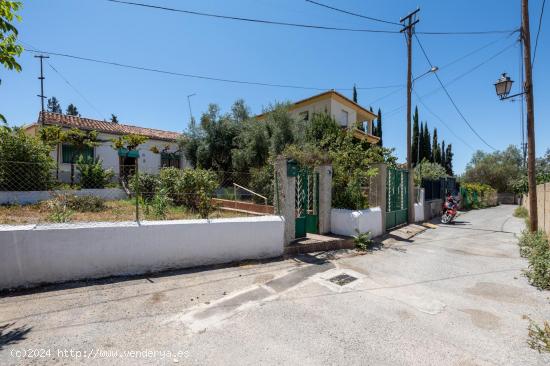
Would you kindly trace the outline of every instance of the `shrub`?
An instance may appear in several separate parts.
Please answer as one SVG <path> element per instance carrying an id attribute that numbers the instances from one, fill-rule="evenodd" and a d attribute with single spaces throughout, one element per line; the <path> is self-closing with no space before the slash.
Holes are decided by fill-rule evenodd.
<path id="1" fill-rule="evenodd" d="M 354 242 L 357 249 L 361 251 L 366 251 L 372 248 L 374 242 L 371 238 L 370 240 L 371 233 L 369 232 L 364 232 L 362 233 L 357 229 L 355 230 L 357 234 L 354 238 Z"/>
<path id="2" fill-rule="evenodd" d="M 7 127 L 2 127 L 0 131 L 0 190 L 11 191 L 21 191 L 44 190 L 50 189 L 54 183 L 52 171 L 56 168 L 54 162 L 50 155 L 50 148 L 39 139 L 39 138 L 25 134 L 23 130 L 13 130 Z"/>
<path id="3" fill-rule="evenodd" d="M 105 200 L 100 197 L 89 195 L 84 196 L 66 196 L 67 205 L 70 209 L 79 212 L 100 212 L 106 209 Z"/>
<path id="4" fill-rule="evenodd" d="M 102 166 L 102 161 L 98 158 L 85 157 L 81 154 L 77 160 L 76 167 L 80 174 L 80 186 L 83 188 L 104 188 L 110 182 L 114 175 L 114 172 L 110 169 L 105 170 Z"/>
<path id="5" fill-rule="evenodd" d="M 154 195 L 151 201 L 151 205 L 152 211 L 153 216 L 158 219 L 166 219 L 167 210 L 171 201 L 167 194 L 165 189 L 159 189 Z"/>
<path id="6" fill-rule="evenodd" d="M 461 183 L 462 204 L 464 208 L 475 208 L 473 209 L 483 208 L 496 205 L 497 203 L 497 191 L 489 185 L 478 183 Z"/>
<path id="7" fill-rule="evenodd" d="M 530 215 L 529 214 L 526 208 L 522 206 L 518 206 L 514 211 L 514 216 L 520 218 L 526 218 Z"/>
<path id="8" fill-rule="evenodd" d="M 161 169 L 159 177 L 161 189 L 165 189 L 168 196 L 176 205 L 182 205 L 191 209 L 198 209 L 200 204 L 207 212 L 206 208 L 209 204 L 215 190 L 218 186 L 217 178 L 215 173 L 211 171 L 202 169 L 186 169 L 182 170 L 170 167 Z"/>
<path id="9" fill-rule="evenodd" d="M 268 198 L 268 204 L 273 204 L 274 190 L 274 165 L 269 163 L 261 168 L 250 168 L 250 181 L 249 183 L 250 189 Z M 253 195 L 253 199 L 258 201 L 256 203 L 264 204 L 265 202 L 259 197 Z"/>
<path id="10" fill-rule="evenodd" d="M 525 273 L 532 285 L 540 289 L 550 289 L 550 248 L 548 239 L 545 233 L 541 231 L 535 232 L 524 231 L 519 241 L 520 250 L 520 254 L 528 259 L 529 263 L 529 266 Z"/>
<path id="11" fill-rule="evenodd" d="M 48 219 L 53 222 L 60 223 L 68 223 L 73 215 L 73 211 L 69 208 L 68 204 L 68 200 L 66 195 L 56 195 L 53 199 L 46 202 L 47 207 L 51 213 L 48 215 Z"/>
<path id="12" fill-rule="evenodd" d="M 133 176 L 130 180 L 129 185 L 132 192 L 135 192 L 140 194 L 144 201 L 146 203 L 150 202 L 153 198 L 158 189 L 160 183 L 159 176 L 151 174 L 144 173 L 140 173 Z"/>

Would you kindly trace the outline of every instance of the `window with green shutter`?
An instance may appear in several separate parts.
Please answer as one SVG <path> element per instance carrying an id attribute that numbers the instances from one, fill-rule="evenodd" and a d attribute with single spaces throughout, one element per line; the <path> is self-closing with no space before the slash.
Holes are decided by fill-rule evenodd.
<path id="1" fill-rule="evenodd" d="M 62 163 L 69 163 L 67 164 L 74 163 L 78 159 L 79 155 L 83 155 L 85 159 L 86 158 L 94 158 L 94 151 L 93 147 L 86 147 L 82 149 L 78 149 L 74 146 L 70 144 L 62 144 Z"/>

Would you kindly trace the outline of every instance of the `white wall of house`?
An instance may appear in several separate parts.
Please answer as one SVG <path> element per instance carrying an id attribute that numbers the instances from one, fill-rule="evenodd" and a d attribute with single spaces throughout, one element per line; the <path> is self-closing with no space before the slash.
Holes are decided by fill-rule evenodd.
<path id="1" fill-rule="evenodd" d="M 139 154 L 139 160 L 138 164 L 140 172 L 144 172 L 153 174 L 158 173 L 161 165 L 161 154 L 156 154 L 150 151 L 151 147 L 156 146 L 160 152 L 167 146 L 169 146 L 168 152 L 175 152 L 178 148 L 177 143 L 160 140 L 148 139 L 145 143 L 138 148 Z M 94 148 L 94 156 L 102 159 L 104 169 L 112 169 L 117 176 L 120 170 L 118 150 L 113 149 L 111 140 L 121 136 L 117 135 L 104 133 L 98 133 L 98 139 L 103 141 L 100 145 Z M 66 181 L 70 174 L 71 168 L 71 164 L 62 162 L 62 148 L 60 145 L 59 150 L 55 149 L 51 152 L 52 159 L 59 161 L 60 180 L 61 179 Z M 180 168 L 186 168 L 191 167 L 182 154 Z M 56 152 L 59 151 L 59 159 Z"/>
<path id="2" fill-rule="evenodd" d="M 270 258 L 283 255 L 284 246 L 284 220 L 278 216 L 204 220 L 147 221 L 139 223 L 91 223 L 33 226 L 0 226 L 0 289 L 41 284 L 119 275 L 134 275 L 169 269 L 192 267 L 202 265 L 227 263 L 240 260 Z"/>

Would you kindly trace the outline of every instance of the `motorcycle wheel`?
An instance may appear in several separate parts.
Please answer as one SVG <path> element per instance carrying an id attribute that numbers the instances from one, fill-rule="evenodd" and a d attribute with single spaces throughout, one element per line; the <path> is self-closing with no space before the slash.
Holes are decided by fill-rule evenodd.
<path id="1" fill-rule="evenodd" d="M 441 223 L 446 224 L 448 224 L 450 222 L 451 218 L 451 216 L 446 213 L 444 213 L 441 218 Z"/>

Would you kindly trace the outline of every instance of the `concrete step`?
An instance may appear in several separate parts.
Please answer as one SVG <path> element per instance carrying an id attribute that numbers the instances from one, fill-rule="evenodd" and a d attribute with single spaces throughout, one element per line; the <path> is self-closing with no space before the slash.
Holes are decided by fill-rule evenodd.
<path id="1" fill-rule="evenodd" d="M 298 239 L 293 242 L 285 248 L 285 255 L 292 255 L 324 251 L 347 249 L 354 249 L 355 247 L 354 238 L 335 235 L 331 234 L 321 235 L 308 233 L 306 237 Z"/>

